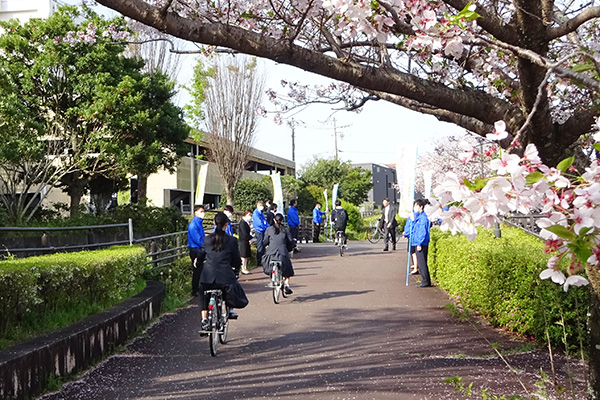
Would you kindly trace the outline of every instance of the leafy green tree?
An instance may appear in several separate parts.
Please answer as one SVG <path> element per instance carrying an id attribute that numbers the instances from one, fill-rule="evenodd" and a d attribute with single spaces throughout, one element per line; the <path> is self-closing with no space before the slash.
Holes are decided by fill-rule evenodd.
<path id="1" fill-rule="evenodd" d="M 52 160 L 52 176 L 60 178 L 60 183 L 71 198 L 70 214 L 78 213 L 81 196 L 88 190 L 90 181 L 99 175 L 109 179 L 117 179 L 129 172 L 147 173 L 161 163 L 155 159 L 168 155 L 165 167 L 172 161 L 170 146 L 164 144 L 165 136 L 161 132 L 166 129 L 180 132 L 182 121 L 175 121 L 176 110 L 163 108 L 166 99 L 170 99 L 173 86 L 163 78 L 151 78 L 142 74 L 143 60 L 123 56 L 126 46 L 121 39 L 126 39 L 128 32 L 123 18 L 104 19 L 85 7 L 82 13 L 73 7 L 62 7 L 47 20 L 33 19 L 24 24 L 14 20 L 0 23 L 5 33 L 0 38 L 0 47 L 4 50 L 0 56 L 0 106 L 3 124 L 10 123 L 5 131 L 13 134 L 29 128 L 27 145 L 31 150 L 42 147 L 44 151 L 36 155 L 36 162 L 29 161 L 29 165 L 39 165 L 40 160 Z M 45 188 L 55 183 L 38 175 L 20 185 Z M 5 116 L 18 114 L 25 124 Z M 3 140 L 0 146 L 6 146 L 8 142 Z M 179 127 L 172 130 L 173 123 Z"/>
<path id="2" fill-rule="evenodd" d="M 308 185 L 313 185 L 325 188 L 331 191 L 335 183 L 339 183 L 339 188 L 338 197 L 342 198 L 356 205 L 360 204 L 367 199 L 368 192 L 372 187 L 371 179 L 372 175 L 370 171 L 365 170 L 359 167 L 352 167 L 349 162 L 343 162 L 338 159 L 323 159 L 315 158 L 301 169 L 301 179 Z"/>

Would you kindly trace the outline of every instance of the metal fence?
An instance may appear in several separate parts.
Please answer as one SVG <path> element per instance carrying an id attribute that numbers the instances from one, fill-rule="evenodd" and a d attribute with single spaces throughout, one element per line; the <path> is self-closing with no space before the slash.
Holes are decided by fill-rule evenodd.
<path id="1" fill-rule="evenodd" d="M 128 245 L 140 244 L 145 247 L 148 259 L 147 264 L 151 264 L 155 267 L 161 267 L 169 264 L 176 259 L 187 254 L 187 231 L 183 231 L 147 237 L 135 238 L 132 221 L 130 218 L 127 223 L 102 225 L 65 227 L 0 227 L 0 232 L 18 232 L 20 236 L 9 238 L 2 238 L 0 253 L 0 259 L 8 256 L 23 257 L 38 255 L 106 248 L 117 245 Z M 20 247 L 10 247 L 11 244 L 20 244 Z M 73 236 L 73 232 L 80 233 Z M 65 236 L 64 232 L 71 233 Z"/>

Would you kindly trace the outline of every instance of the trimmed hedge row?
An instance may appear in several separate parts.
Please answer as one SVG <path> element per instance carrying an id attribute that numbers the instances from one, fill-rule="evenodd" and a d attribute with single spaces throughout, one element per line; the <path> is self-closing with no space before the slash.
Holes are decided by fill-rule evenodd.
<path id="1" fill-rule="evenodd" d="M 82 303 L 94 303 L 105 304 L 112 301 L 119 301 L 124 293 L 131 290 L 144 272 L 146 259 L 144 248 L 139 246 L 121 246 L 108 249 L 73 253 L 63 253 L 26 258 L 0 261 L 0 339 L 4 339 L 9 329 L 13 330 L 26 321 L 33 321 L 57 310 L 68 310 Z"/>
<path id="2" fill-rule="evenodd" d="M 438 229 L 432 229 L 428 262 L 431 275 L 438 284 L 467 308 L 477 311 L 494 325 L 532 338 L 539 342 L 546 342 L 546 329 L 553 345 L 571 350 L 579 349 L 581 343 L 586 343 L 586 316 L 588 300 L 588 289 L 573 287 L 566 293 L 556 284 L 539 278 L 539 273 L 545 268 L 549 255 L 544 253 L 544 245 L 542 241 L 515 228 L 502 226 L 502 237 L 497 239 L 491 230 L 480 229 L 476 240 L 472 242 L 463 235 L 452 236 L 449 232 L 442 232 Z"/>

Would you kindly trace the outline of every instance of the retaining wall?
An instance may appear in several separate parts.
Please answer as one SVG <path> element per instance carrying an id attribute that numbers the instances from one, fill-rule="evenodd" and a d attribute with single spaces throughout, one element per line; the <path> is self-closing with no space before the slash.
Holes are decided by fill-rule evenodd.
<path id="1" fill-rule="evenodd" d="M 0 352 L 0 399 L 29 399 L 42 393 L 49 378 L 53 375 L 59 377 L 80 372 L 92 363 L 101 359 L 119 345 L 126 343 L 139 329 L 143 327 L 155 316 L 159 314 L 161 305 L 165 295 L 165 287 L 161 282 L 149 281 L 145 289 L 137 295 L 118 304 L 102 312 L 89 317 L 84 320 L 60 330 L 20 344 Z"/>

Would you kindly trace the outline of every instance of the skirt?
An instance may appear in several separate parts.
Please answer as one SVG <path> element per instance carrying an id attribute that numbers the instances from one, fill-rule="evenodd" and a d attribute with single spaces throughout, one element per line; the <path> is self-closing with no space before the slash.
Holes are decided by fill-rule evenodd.
<path id="1" fill-rule="evenodd" d="M 238 245 L 240 254 L 240 257 L 245 258 L 250 258 L 251 256 L 251 249 L 250 245 L 248 241 L 238 241 Z"/>

